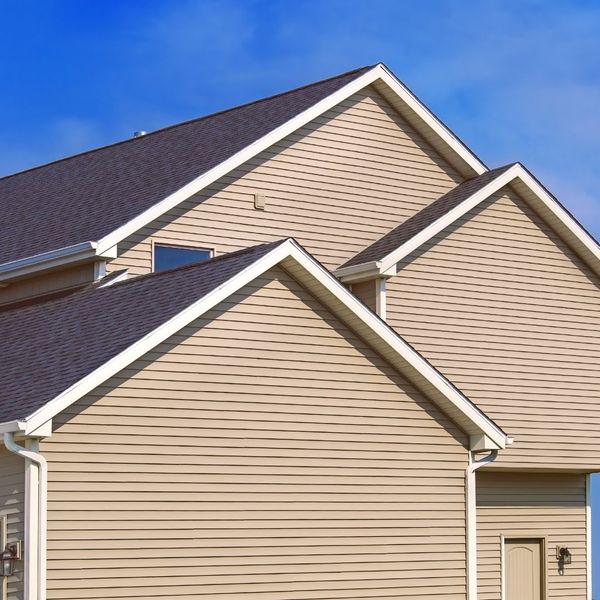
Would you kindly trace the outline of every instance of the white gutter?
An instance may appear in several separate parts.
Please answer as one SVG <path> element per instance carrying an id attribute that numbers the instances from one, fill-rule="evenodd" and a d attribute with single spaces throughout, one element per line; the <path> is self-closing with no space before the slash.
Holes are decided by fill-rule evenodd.
<path id="1" fill-rule="evenodd" d="M 466 548 L 467 570 L 467 600 L 477 600 L 477 585 L 478 581 L 477 572 L 477 516 L 476 493 L 476 478 L 475 471 L 491 463 L 497 458 L 498 450 L 493 450 L 490 454 L 478 460 L 474 460 L 474 453 L 469 451 L 469 464 L 465 473 L 466 507 Z"/>
<path id="2" fill-rule="evenodd" d="M 25 525 L 31 532 L 31 524 L 36 521 L 37 529 L 37 576 L 33 579 L 33 573 L 29 572 L 31 568 L 31 557 L 27 562 L 29 567 L 25 579 L 25 600 L 34 600 L 34 589 L 38 591 L 35 597 L 39 600 L 46 600 L 46 557 L 47 535 L 47 475 L 48 471 L 46 459 L 40 454 L 16 444 L 12 432 L 5 432 L 4 437 L 4 444 L 9 451 L 37 465 L 37 490 L 38 494 L 37 503 L 37 516 L 35 520 L 31 507 L 31 503 L 25 503 Z M 26 556 L 30 556 L 31 548 L 25 547 Z"/>
<path id="3" fill-rule="evenodd" d="M 116 257 L 116 246 L 107 249 L 103 252 L 99 252 L 97 242 L 91 241 L 57 249 L 1 264 L 0 265 L 0 282 L 8 283 L 14 279 L 30 275 L 37 272 L 53 268 L 62 267 L 75 263 L 90 260 L 98 256 L 108 258 L 112 258 Z"/>

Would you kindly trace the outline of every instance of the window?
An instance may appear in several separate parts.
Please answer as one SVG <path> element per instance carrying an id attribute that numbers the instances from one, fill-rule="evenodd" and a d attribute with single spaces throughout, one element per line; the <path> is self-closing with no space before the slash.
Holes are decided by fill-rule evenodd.
<path id="1" fill-rule="evenodd" d="M 209 259 L 212 255 L 212 251 L 207 249 L 179 246 L 174 246 L 158 244 L 153 244 L 153 270 L 156 272 L 165 270 L 192 263 Z"/>

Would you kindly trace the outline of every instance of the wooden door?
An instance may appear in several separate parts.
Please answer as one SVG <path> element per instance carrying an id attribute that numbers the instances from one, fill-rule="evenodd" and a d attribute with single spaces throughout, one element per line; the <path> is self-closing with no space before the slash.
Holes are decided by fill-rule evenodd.
<path id="1" fill-rule="evenodd" d="M 505 600 L 544 600 L 543 590 L 542 545 L 542 540 L 536 539 L 506 539 L 504 543 L 505 575 Z"/>

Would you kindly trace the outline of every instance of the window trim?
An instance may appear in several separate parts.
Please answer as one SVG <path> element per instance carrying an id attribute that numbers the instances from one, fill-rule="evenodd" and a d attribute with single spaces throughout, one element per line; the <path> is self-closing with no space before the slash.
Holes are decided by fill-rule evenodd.
<path id="1" fill-rule="evenodd" d="M 166 243 L 159 240 L 151 239 L 151 272 L 153 273 L 157 272 L 155 269 L 155 250 L 156 246 L 179 249 L 188 250 L 195 250 L 208 252 L 209 256 L 207 260 L 214 258 L 215 254 L 214 248 L 205 247 L 197 246 L 191 246 L 182 244 L 172 243 Z"/>

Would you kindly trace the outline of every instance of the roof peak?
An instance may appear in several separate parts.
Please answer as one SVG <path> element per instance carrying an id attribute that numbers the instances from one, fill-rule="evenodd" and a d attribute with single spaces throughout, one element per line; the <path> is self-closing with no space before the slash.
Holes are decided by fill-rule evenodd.
<path id="1" fill-rule="evenodd" d="M 209 113 L 204 115 L 168 125 L 152 131 L 145 132 L 144 135 L 135 136 L 107 144 L 99 146 L 70 155 L 59 158 L 12 173 L 0 176 L 0 181 L 79 157 L 91 154 L 106 149 L 126 144 L 139 142 L 160 133 L 207 119 L 243 108 L 264 102 L 332 81 L 349 76 L 363 71 L 365 72 L 384 63 L 377 63 L 377 64 L 360 67 L 332 76 L 277 93 Z"/>

